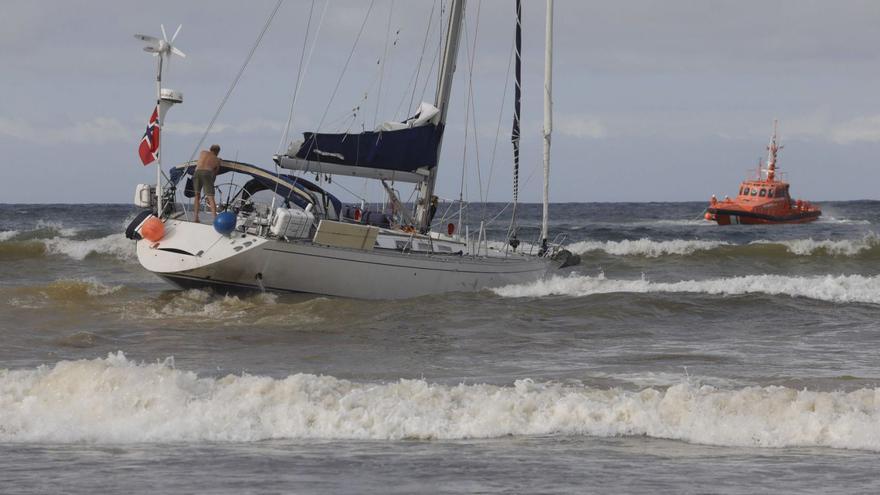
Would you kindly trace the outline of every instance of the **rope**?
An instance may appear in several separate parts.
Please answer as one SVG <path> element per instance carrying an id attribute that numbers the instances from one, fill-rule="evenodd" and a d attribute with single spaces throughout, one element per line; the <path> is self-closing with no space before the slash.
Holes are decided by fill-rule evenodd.
<path id="1" fill-rule="evenodd" d="M 419 58 L 419 60 L 411 74 L 401 98 L 393 114 L 395 120 L 402 120 L 401 115 L 401 110 L 406 100 L 405 92 L 413 85 L 413 93 L 418 85 L 418 77 L 422 63 L 426 47 L 424 43 Z M 433 29 L 433 17 L 436 4 L 436 0 L 434 1 L 426 29 L 425 35 L 426 41 Z M 410 102 L 410 108 L 412 105 L 412 96 Z M 405 116 L 406 117 L 410 116 L 408 112 Z M 443 23 L 438 21 L 438 25 Z M 409 108 L 405 111 L 409 112 Z"/>
<path id="2" fill-rule="evenodd" d="M 190 156 L 189 161 L 194 159 L 214 125 L 222 110 L 247 67 L 255 52 L 259 46 L 272 21 L 283 3 L 283 0 L 278 0 L 274 8 L 270 14 L 255 42 L 226 93 L 209 123 L 204 133 Z"/>
<path id="3" fill-rule="evenodd" d="M 427 42 L 432 25 L 433 14 L 436 6 L 436 1 L 432 6 L 431 14 L 429 16 L 428 25 L 426 30 L 422 48 L 421 52 L 417 66 L 417 70 L 414 83 L 412 92 L 408 108 L 413 108 L 413 101 L 416 90 L 418 84 L 419 74 L 422 63 L 425 50 L 427 46 Z"/>
<path id="4" fill-rule="evenodd" d="M 392 17 L 394 6 L 394 0 L 391 0 L 389 8 L 386 30 L 386 35 L 383 54 L 380 69 L 379 83 L 378 85 L 376 101 L 376 108 L 373 121 L 373 128 L 375 129 L 377 123 L 380 106 L 385 67 L 388 55 L 388 47 L 391 30 Z M 395 41 L 395 47 L 396 45 L 396 39 Z"/>
<path id="5" fill-rule="evenodd" d="M 471 123 L 473 129 L 474 141 L 475 165 L 478 181 L 478 190 L 480 202 L 484 204 L 482 181 L 479 154 L 479 143 L 476 125 L 477 118 L 474 97 L 475 92 L 473 86 L 473 68 L 476 56 L 476 50 L 482 0 L 477 2 L 477 9 L 474 32 L 474 38 L 471 51 L 467 55 L 469 64 L 468 81 L 469 92 L 468 93 L 468 105 L 473 116 Z M 469 36 L 466 29 L 465 36 L 467 43 Z"/>
<path id="6" fill-rule="evenodd" d="M 514 44 L 511 44 L 511 53 L 508 58 L 509 61 L 505 79 L 505 83 L 501 101 L 495 139 L 494 141 L 492 155 L 486 188 L 486 199 L 488 197 L 491 186 L 496 160 L 498 144 L 503 119 L 504 109 L 504 104 L 509 86 L 510 74 L 513 58 Z M 486 208 L 484 203 L 482 219 L 485 221 Z"/>
<path id="7" fill-rule="evenodd" d="M 303 42 L 298 68 L 296 80 L 289 109 L 288 118 L 282 133 L 277 152 L 279 155 L 284 150 L 284 146 L 289 140 L 289 133 L 293 118 L 293 114 L 300 87 L 306 48 L 308 44 L 308 38 L 315 4 L 315 0 L 312 0 Z M 325 13 L 327 4 L 325 2 Z"/>
<path id="8" fill-rule="evenodd" d="M 320 130 L 340 86 L 345 73 L 364 30 L 366 24 L 375 2 L 375 0 L 371 0 L 370 4 L 352 47 L 344 65 L 343 69 L 338 78 L 330 99 L 321 118 L 316 130 Z"/>

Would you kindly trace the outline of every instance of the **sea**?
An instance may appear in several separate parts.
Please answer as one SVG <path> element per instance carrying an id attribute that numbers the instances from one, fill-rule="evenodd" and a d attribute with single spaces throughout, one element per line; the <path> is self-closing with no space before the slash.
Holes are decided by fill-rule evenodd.
<path id="1" fill-rule="evenodd" d="M 242 293 L 176 289 L 141 268 L 122 232 L 137 210 L 129 205 L 0 205 L 0 493 L 653 493 L 880 493 L 880 234 L 880 201 L 822 202 L 823 217 L 811 225 L 717 226 L 702 219 L 706 203 L 579 203 L 551 205 L 551 237 L 582 257 L 580 266 L 559 270 L 534 283 L 400 300 L 364 301 L 303 294 Z M 508 226 L 503 204 L 469 209 L 470 230 L 502 213 L 488 228 L 490 243 L 501 244 Z M 524 250 L 533 247 L 540 224 L 540 205 L 522 205 L 518 211 Z"/>

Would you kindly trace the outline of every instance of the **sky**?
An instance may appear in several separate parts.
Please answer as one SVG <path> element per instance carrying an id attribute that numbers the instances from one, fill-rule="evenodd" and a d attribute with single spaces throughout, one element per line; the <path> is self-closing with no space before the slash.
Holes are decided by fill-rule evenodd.
<path id="1" fill-rule="evenodd" d="M 753 174 L 777 118 L 783 145 L 778 163 L 796 196 L 814 201 L 880 199 L 880 28 L 880 1 L 732 0 L 633 0 L 617 2 L 555 0 L 553 122 L 551 200 L 557 202 L 628 201 L 693 201 L 735 193 L 740 181 Z M 165 165 L 189 159 L 275 5 L 275 0 L 225 1 L 80 2 L 3 0 L 0 21 L 0 162 L 0 203 L 130 203 L 137 183 L 154 181 L 155 165 L 141 166 L 136 151 L 155 100 L 155 61 L 132 34 L 159 35 L 162 22 L 170 36 L 179 24 L 183 26 L 175 43 L 188 57 L 172 60 L 164 85 L 184 93 L 184 103 L 170 110 L 162 133 Z M 440 31 L 440 0 L 285 0 L 203 146 L 219 142 L 222 156 L 272 168 L 271 157 L 290 142 L 284 134 L 301 61 L 305 65 L 293 112 L 291 140 L 304 131 L 370 130 L 383 121 L 404 119 L 423 101 L 433 102 Z M 457 198 L 464 182 L 466 200 L 508 201 L 511 195 L 511 147 L 509 139 L 513 98 L 509 72 L 514 22 L 513 0 L 469 0 L 441 158 L 437 191 L 443 198 Z M 523 10 L 523 120 L 521 201 L 540 202 L 544 49 L 544 1 L 526 0 Z M 330 189 L 346 200 L 378 194 L 379 185 L 341 178 Z"/>

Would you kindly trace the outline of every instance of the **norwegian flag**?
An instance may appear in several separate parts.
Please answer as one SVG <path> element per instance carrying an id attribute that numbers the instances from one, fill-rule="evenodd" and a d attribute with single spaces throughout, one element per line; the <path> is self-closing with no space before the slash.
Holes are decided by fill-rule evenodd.
<path id="1" fill-rule="evenodd" d="M 159 106 L 157 105 L 153 112 L 143 137 L 140 143 L 138 152 L 143 165 L 147 165 L 156 160 L 158 156 L 160 133 L 160 126 L 158 118 L 159 112 Z"/>

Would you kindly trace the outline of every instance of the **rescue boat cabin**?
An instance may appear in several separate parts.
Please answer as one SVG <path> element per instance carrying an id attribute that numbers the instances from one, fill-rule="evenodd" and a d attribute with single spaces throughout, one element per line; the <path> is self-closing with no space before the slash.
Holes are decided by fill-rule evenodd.
<path id="1" fill-rule="evenodd" d="M 766 181 L 746 181 L 741 184 L 737 198 L 740 201 L 753 201 L 758 200 L 763 202 L 766 199 L 785 200 L 790 202 L 789 188 L 789 184 L 781 182 L 770 183 Z"/>

